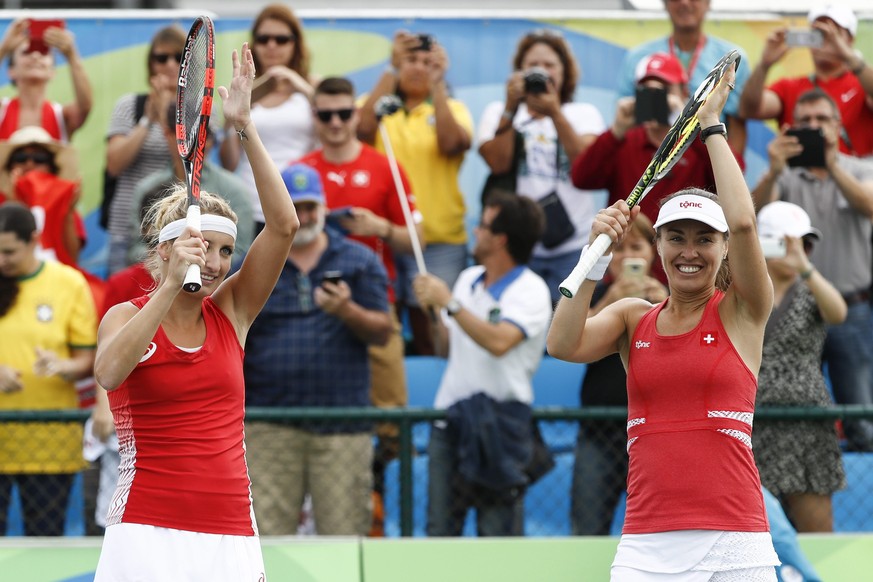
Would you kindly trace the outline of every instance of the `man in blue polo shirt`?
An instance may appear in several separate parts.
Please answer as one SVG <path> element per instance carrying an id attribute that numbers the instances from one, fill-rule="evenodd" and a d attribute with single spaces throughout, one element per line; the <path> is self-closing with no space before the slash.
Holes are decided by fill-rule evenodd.
<path id="1" fill-rule="evenodd" d="M 281 173 L 294 202 L 301 225 L 275 289 L 248 333 L 244 366 L 247 406 L 270 407 L 370 407 L 370 383 L 368 345 L 384 345 L 392 330 L 387 301 L 387 275 L 380 259 L 369 248 L 325 227 L 325 202 L 319 174 L 307 165 L 294 164 Z M 260 533 L 266 535 L 295 534 L 305 493 L 311 494 L 317 534 L 327 535 L 366 535 L 371 525 L 372 456 L 372 426 L 365 422 L 320 422 L 302 423 L 254 421 L 246 423 L 247 457 Z"/>

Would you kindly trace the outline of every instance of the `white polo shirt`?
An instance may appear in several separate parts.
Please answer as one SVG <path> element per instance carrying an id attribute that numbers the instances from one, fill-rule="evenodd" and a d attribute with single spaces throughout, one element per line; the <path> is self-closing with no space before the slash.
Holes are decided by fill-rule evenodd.
<path id="1" fill-rule="evenodd" d="M 552 312 L 551 298 L 546 282 L 527 267 L 519 266 L 487 288 L 484 283 L 484 266 L 475 266 L 462 271 L 452 293 L 463 307 L 481 319 L 495 323 L 505 321 L 517 326 L 524 335 L 524 340 L 501 357 L 494 356 L 468 336 L 453 318 L 443 314 L 449 337 L 449 354 L 447 366 L 435 399 L 435 408 L 442 410 L 481 391 L 498 401 L 519 401 L 529 404 L 533 401 L 532 378 L 540 363 L 544 353 L 547 332 Z"/>

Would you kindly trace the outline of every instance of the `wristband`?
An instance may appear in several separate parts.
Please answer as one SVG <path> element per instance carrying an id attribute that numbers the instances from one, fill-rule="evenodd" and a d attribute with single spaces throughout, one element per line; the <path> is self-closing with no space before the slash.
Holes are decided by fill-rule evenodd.
<path id="1" fill-rule="evenodd" d="M 145 115 L 143 115 L 138 121 L 137 125 L 142 127 L 146 127 L 146 128 L 150 127 L 151 123 L 150 119 Z"/>
<path id="2" fill-rule="evenodd" d="M 385 68 L 384 72 L 392 75 L 395 77 L 399 76 L 398 75 L 398 69 L 393 66 L 394 65 L 388 64 Z"/>
<path id="3" fill-rule="evenodd" d="M 501 113 L 501 118 L 511 122 L 513 121 L 515 114 L 515 112 L 506 109 Z"/>
<path id="4" fill-rule="evenodd" d="M 612 259 L 613 255 L 611 254 L 600 256 L 591 269 L 586 277 L 587 280 L 594 281 L 599 281 L 603 278 Z M 590 246 L 586 244 L 581 253 L 584 256 Z"/>
<path id="5" fill-rule="evenodd" d="M 810 266 L 807 270 L 800 273 L 800 277 L 803 281 L 807 280 L 812 276 L 815 271 L 815 267 L 814 266 Z"/>
<path id="6" fill-rule="evenodd" d="M 719 123 L 700 130 L 700 138 L 702 143 L 705 143 L 707 138 L 714 134 L 718 134 L 722 135 L 727 139 L 727 129 L 725 123 Z"/>
<path id="7" fill-rule="evenodd" d="M 860 58 L 859 65 L 852 69 L 851 68 L 851 73 L 857 77 L 858 76 L 863 72 L 867 65 L 865 61 L 861 59 Z"/>

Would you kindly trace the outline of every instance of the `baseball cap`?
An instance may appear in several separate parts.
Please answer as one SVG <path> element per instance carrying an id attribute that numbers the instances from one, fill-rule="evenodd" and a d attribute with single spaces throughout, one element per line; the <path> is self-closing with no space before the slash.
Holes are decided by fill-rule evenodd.
<path id="1" fill-rule="evenodd" d="M 821 18 L 828 18 L 834 21 L 836 24 L 845 29 L 854 37 L 857 31 L 857 18 L 852 9 L 847 6 L 839 4 L 824 4 L 812 8 L 808 15 L 808 21 L 812 23 Z"/>
<path id="2" fill-rule="evenodd" d="M 668 84 L 683 84 L 687 82 L 686 74 L 682 65 L 678 59 L 670 54 L 657 52 L 647 56 L 640 60 L 635 69 L 635 77 L 637 84 L 648 79 L 656 79 L 664 82 Z"/>
<path id="3" fill-rule="evenodd" d="M 783 201 L 774 201 L 764 206 L 759 212 L 757 218 L 759 236 L 763 238 L 781 238 L 787 235 L 799 238 L 810 236 L 816 239 L 821 239 L 821 232 L 811 225 L 810 217 L 804 209 L 795 204 Z"/>
<path id="4" fill-rule="evenodd" d="M 656 229 L 671 222 L 686 219 L 702 222 L 723 233 L 728 231 L 728 226 L 722 208 L 714 201 L 704 196 L 692 194 L 685 194 L 670 199 L 661 206 L 657 220 L 654 225 Z"/>
<path id="5" fill-rule="evenodd" d="M 305 164 L 300 163 L 296 163 L 288 166 L 282 171 L 281 176 L 290 194 L 292 201 L 296 203 L 308 201 L 325 204 L 324 192 L 320 176 L 315 169 Z"/>

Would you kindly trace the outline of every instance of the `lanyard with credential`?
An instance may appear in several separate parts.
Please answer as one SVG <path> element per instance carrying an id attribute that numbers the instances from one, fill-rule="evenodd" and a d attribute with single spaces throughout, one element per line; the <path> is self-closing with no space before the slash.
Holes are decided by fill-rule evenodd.
<path id="1" fill-rule="evenodd" d="M 686 70 L 686 75 L 688 83 L 691 84 L 693 73 L 697 64 L 702 50 L 706 42 L 706 38 L 704 34 L 701 34 L 696 47 Z M 669 50 L 670 55 L 676 57 L 681 63 L 681 59 L 676 55 L 673 35 L 668 38 Z"/>

